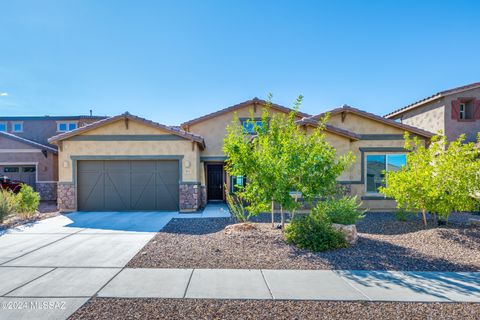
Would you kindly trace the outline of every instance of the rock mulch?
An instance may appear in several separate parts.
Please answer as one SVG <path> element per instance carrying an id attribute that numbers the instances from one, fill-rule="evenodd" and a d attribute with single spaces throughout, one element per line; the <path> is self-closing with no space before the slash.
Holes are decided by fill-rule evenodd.
<path id="1" fill-rule="evenodd" d="M 376 270 L 439 271 L 480 271 L 480 228 L 463 224 L 451 224 L 447 226 L 423 228 L 420 218 L 411 219 L 406 222 L 396 221 L 393 214 L 383 213 L 369 213 L 357 226 L 359 234 L 358 243 L 348 248 L 320 253 L 314 253 L 299 249 L 285 242 L 280 230 L 271 228 L 270 224 L 262 221 L 268 221 L 268 216 L 256 218 L 256 228 L 249 231 L 226 234 L 223 229 L 234 222 L 228 218 L 194 219 L 174 219 L 159 233 L 129 262 L 128 267 L 141 268 L 234 268 L 249 269 L 253 268 L 274 269 L 331 269 Z"/>
<path id="2" fill-rule="evenodd" d="M 103 319 L 107 320 L 116 319 L 353 319 L 455 319 L 470 320 L 477 319 L 480 312 L 480 304 L 466 303 L 395 303 L 373 302 L 338 302 L 316 301 L 285 301 L 237 300 L 209 300 L 187 299 L 127 299 L 93 298 L 86 304 L 70 317 L 70 319 Z"/>

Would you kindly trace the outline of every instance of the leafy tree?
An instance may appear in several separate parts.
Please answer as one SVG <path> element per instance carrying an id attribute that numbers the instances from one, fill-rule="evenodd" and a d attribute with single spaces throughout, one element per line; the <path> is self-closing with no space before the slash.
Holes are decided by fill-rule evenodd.
<path id="1" fill-rule="evenodd" d="M 407 165 L 397 172 L 386 172 L 387 186 L 380 188 L 380 192 L 387 196 L 395 198 L 399 208 L 409 211 L 422 210 L 423 222 L 426 226 L 426 212 L 436 214 L 440 217 L 447 220 L 450 214 L 455 211 L 472 211 L 478 207 L 478 202 L 474 197 L 478 189 L 480 167 L 479 152 L 474 143 L 464 143 L 464 135 L 455 141 L 448 144 L 445 136 L 439 135 L 433 137 L 429 146 L 425 146 L 425 143 L 417 138 L 412 138 L 406 133 L 405 138 L 405 148 L 410 151 L 407 155 Z"/>
<path id="2" fill-rule="evenodd" d="M 270 102 L 265 106 L 262 116 L 262 125 L 258 125 L 251 114 L 250 125 L 254 128 L 255 135 L 250 135 L 245 133 L 236 115 L 231 124 L 227 128 L 223 149 L 227 157 L 226 164 L 226 171 L 231 175 L 244 175 L 248 177 L 248 183 L 244 186 L 239 188 L 238 195 L 248 202 L 247 210 L 255 214 L 272 209 L 272 225 L 275 202 L 280 205 L 282 216 L 282 228 L 284 224 L 283 210 L 293 211 L 300 206 L 297 197 L 292 197 L 291 192 L 298 191 L 306 202 L 310 202 L 319 197 L 333 193 L 336 185 L 336 178 L 353 162 L 353 155 L 349 154 L 337 156 L 336 151 L 325 139 L 324 129 L 328 116 L 320 120 L 318 127 L 309 134 L 295 123 L 302 100 L 301 95 L 296 101 L 293 111 L 287 115 L 279 113 L 270 113 Z"/>

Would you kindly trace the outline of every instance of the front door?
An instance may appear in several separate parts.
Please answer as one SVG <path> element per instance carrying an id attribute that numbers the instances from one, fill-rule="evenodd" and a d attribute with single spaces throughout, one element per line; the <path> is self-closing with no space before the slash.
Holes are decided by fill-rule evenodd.
<path id="1" fill-rule="evenodd" d="M 223 164 L 208 164 L 207 167 L 207 198 L 210 202 L 210 200 L 223 200 L 223 183 L 224 185 L 223 176 Z"/>

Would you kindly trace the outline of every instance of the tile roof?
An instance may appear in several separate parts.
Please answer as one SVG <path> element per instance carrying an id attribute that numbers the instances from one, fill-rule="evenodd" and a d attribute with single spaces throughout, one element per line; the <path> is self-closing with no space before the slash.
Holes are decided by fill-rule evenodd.
<path id="1" fill-rule="evenodd" d="M 311 119 L 317 120 L 324 116 L 326 113 L 335 114 L 344 112 L 356 114 L 372 120 L 380 122 L 409 132 L 414 133 L 421 136 L 429 138 L 435 135 L 434 133 L 415 127 L 397 122 L 393 120 L 389 119 L 358 109 L 347 105 L 343 105 L 343 106 L 333 109 L 330 111 L 319 114 L 310 118 Z"/>
<path id="2" fill-rule="evenodd" d="M 384 116 L 386 118 L 392 118 L 398 115 L 402 114 L 402 113 L 420 106 L 426 103 L 446 96 L 475 88 L 480 86 L 480 82 L 470 84 L 450 89 L 438 92 L 432 95 L 417 101 L 406 106 L 400 108 L 389 113 Z"/>
<path id="3" fill-rule="evenodd" d="M 20 137 L 11 133 L 0 131 L 0 136 L 23 143 L 28 145 L 55 153 L 57 153 L 58 152 L 56 148 L 39 143 L 22 137 Z"/>
<path id="4" fill-rule="evenodd" d="M 349 138 L 353 140 L 359 140 L 360 136 L 357 134 L 353 132 L 343 129 L 327 124 L 326 123 L 325 130 L 325 131 L 335 133 L 335 134 Z M 317 119 L 313 119 L 313 117 L 309 117 L 311 118 L 302 118 L 301 120 L 297 120 L 295 124 L 302 125 L 310 125 L 315 127 L 318 126 L 318 121 Z"/>
<path id="5" fill-rule="evenodd" d="M 129 119 L 140 122 L 146 125 L 164 130 L 171 133 L 185 138 L 192 141 L 199 143 L 203 148 L 205 147 L 204 138 L 198 135 L 187 132 L 178 128 L 179 127 L 165 125 L 140 117 L 131 114 L 127 112 L 122 114 L 97 121 L 87 125 L 68 132 L 63 133 L 52 137 L 49 140 L 50 143 L 54 143 L 93 129 L 97 128 L 109 123 L 114 122 L 121 119 Z"/>
<path id="6" fill-rule="evenodd" d="M 242 102 L 238 104 L 227 107 L 206 115 L 190 120 L 181 124 L 181 127 L 187 126 L 209 119 L 244 107 L 253 104 L 265 105 L 269 103 L 265 100 L 255 97 L 255 98 Z M 271 103 L 271 108 L 288 113 L 294 110 L 277 104 Z M 304 117 L 309 117 L 310 115 L 302 112 L 298 112 L 299 116 Z"/>
<path id="7" fill-rule="evenodd" d="M 3 121 L 18 121 L 23 120 L 21 121 L 36 120 L 73 120 L 92 119 L 92 120 L 99 119 L 103 119 L 108 117 L 106 116 L 92 116 L 88 115 L 68 116 L 51 116 L 45 115 L 47 116 L 0 116 L 0 120 Z"/>

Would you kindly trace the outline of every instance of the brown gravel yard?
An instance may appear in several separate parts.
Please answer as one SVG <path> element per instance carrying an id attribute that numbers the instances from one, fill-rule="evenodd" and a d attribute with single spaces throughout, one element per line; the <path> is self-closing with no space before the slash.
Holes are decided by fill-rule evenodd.
<path id="1" fill-rule="evenodd" d="M 354 319 L 456 319 L 469 320 L 477 319 L 480 312 L 480 304 L 456 303 L 403 303 L 357 302 L 297 301 L 223 300 L 169 299 L 128 299 L 94 298 L 72 315 L 70 319 L 180 319 Z"/>
<path id="2" fill-rule="evenodd" d="M 225 218 L 195 219 L 174 219 L 160 232 L 129 262 L 128 267 L 149 268 L 237 268 L 292 269 L 328 269 L 436 271 L 480 271 L 480 228 L 452 222 L 448 226 L 423 228 L 420 219 L 412 219 L 407 222 L 396 221 L 392 213 L 370 213 L 357 225 L 359 232 L 359 242 L 350 248 L 321 253 L 313 253 L 295 248 L 283 240 L 280 230 L 272 230 L 269 223 L 257 222 L 258 230 L 227 235 L 223 231 L 224 227 L 232 223 L 231 219 Z M 268 219 L 267 215 L 256 220 Z"/>

